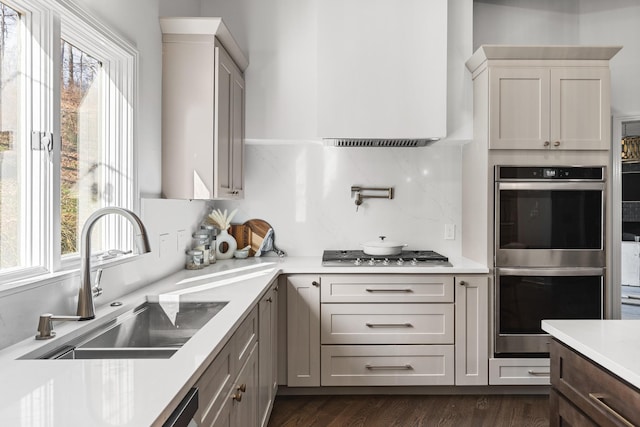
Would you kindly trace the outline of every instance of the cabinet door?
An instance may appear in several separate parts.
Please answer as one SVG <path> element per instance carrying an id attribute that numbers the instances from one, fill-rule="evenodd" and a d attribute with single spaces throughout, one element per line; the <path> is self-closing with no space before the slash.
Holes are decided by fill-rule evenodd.
<path id="1" fill-rule="evenodd" d="M 232 418 L 234 427 L 253 427 L 258 425 L 258 347 L 256 343 L 253 348 L 250 355 L 238 376 L 236 386 L 232 392 L 242 397 L 233 399 Z"/>
<path id="2" fill-rule="evenodd" d="M 234 72 L 232 76 L 231 98 L 232 102 L 231 115 L 231 189 L 232 197 L 236 199 L 243 199 L 244 181 L 244 125 L 245 119 L 244 115 L 245 107 L 245 82 L 242 73 L 234 65 Z"/>
<path id="3" fill-rule="evenodd" d="M 259 335 L 258 339 L 259 347 L 259 393 L 258 400 L 259 416 L 260 426 L 267 426 L 272 405 L 277 389 L 276 371 L 277 365 L 275 352 L 277 344 L 277 292 L 274 286 L 263 296 L 259 303 Z"/>
<path id="4" fill-rule="evenodd" d="M 574 68 L 552 68 L 550 84 L 550 140 L 552 149 L 599 149 L 606 150 L 610 148 L 610 79 L 608 67 Z"/>
<path id="5" fill-rule="evenodd" d="M 231 119 L 232 115 L 233 92 L 234 80 L 234 64 L 231 58 L 221 46 L 217 45 L 215 49 L 216 57 L 215 102 L 215 109 L 216 113 L 215 122 L 215 128 L 214 149 L 215 157 L 214 161 L 216 169 L 215 180 L 215 194 L 216 198 L 228 198 L 232 196 L 232 177 L 231 173 L 232 151 L 232 142 L 233 132 Z"/>
<path id="6" fill-rule="evenodd" d="M 546 149 L 549 145 L 549 128 L 550 124 L 549 107 L 549 83 L 550 77 L 548 68 L 497 68 L 490 69 L 489 96 L 490 125 L 489 130 L 490 143 L 488 148 L 495 149 Z"/>
<path id="7" fill-rule="evenodd" d="M 455 343 L 456 385 L 488 385 L 488 345 L 489 337 L 488 333 L 489 311 L 488 297 L 489 277 L 456 277 Z"/>
<path id="8" fill-rule="evenodd" d="M 317 276 L 309 275 L 295 275 L 287 277 L 287 383 L 289 387 L 310 386 L 320 386 L 320 280 Z"/>

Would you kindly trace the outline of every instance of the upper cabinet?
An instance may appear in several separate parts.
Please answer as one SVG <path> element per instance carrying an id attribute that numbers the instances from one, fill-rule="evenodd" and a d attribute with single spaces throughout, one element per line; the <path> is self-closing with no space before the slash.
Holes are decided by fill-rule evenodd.
<path id="1" fill-rule="evenodd" d="M 323 0 L 318 3 L 317 59 L 318 79 L 318 136 L 326 138 L 381 139 L 405 139 L 442 138 L 447 134 L 447 0 L 403 0 L 401 4 L 393 0 Z"/>
<path id="2" fill-rule="evenodd" d="M 574 150 L 608 150 L 610 146 L 610 78 L 608 61 L 621 47 L 555 46 L 481 46 L 466 64 L 473 74 L 474 84 L 474 120 L 488 121 L 488 148 L 493 149 Z"/>
<path id="3" fill-rule="evenodd" d="M 163 35 L 162 158 L 162 193 L 165 198 L 196 199 L 239 199 L 243 197 L 244 187 L 244 172 L 243 168 L 245 107 L 245 86 L 243 73 L 249 63 L 220 18 L 160 18 Z"/>

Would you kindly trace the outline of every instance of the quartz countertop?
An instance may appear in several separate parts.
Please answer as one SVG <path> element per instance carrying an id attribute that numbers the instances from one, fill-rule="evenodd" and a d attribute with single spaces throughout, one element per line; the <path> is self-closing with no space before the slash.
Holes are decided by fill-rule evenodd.
<path id="1" fill-rule="evenodd" d="M 542 320 L 542 329 L 560 341 L 634 386 L 640 389 L 640 328 L 640 320 Z"/>
<path id="2" fill-rule="evenodd" d="M 201 270 L 183 270 L 146 286 L 118 299 L 124 304 L 120 307 L 111 307 L 107 301 L 96 300 L 96 319 L 86 322 L 55 322 L 57 337 L 45 342 L 30 338 L 0 351 L 0 425 L 20 426 L 72 427 L 90 425 L 94 427 L 161 425 L 196 381 L 269 286 L 281 274 L 381 273 L 398 274 L 485 274 L 489 272 L 486 266 L 464 259 L 451 259 L 452 267 L 322 267 L 320 257 L 262 257 L 242 260 L 225 260 Z M 228 301 L 227 305 L 211 320 L 206 324 L 169 359 L 51 360 L 34 360 L 18 359 L 26 354 L 36 353 L 41 354 L 58 346 L 68 338 L 78 336 L 145 301 L 148 296 L 155 296 L 160 301 Z"/>

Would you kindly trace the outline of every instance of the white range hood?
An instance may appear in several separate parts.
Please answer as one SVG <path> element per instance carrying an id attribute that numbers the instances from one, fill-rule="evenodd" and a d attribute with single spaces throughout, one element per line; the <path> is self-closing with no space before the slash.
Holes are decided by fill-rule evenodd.
<path id="1" fill-rule="evenodd" d="M 340 146 L 422 146 L 446 136 L 447 100 L 447 0 L 323 0 L 318 3 L 318 136 Z"/>

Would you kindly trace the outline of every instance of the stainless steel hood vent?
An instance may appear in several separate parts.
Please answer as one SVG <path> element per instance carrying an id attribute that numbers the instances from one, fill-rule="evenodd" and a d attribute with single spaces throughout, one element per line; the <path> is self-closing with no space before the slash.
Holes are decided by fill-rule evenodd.
<path id="1" fill-rule="evenodd" d="M 417 139 L 386 139 L 342 138 L 324 138 L 325 145 L 340 147 L 399 147 L 403 148 L 408 147 L 424 147 L 430 145 L 439 139 L 435 138 Z"/>

